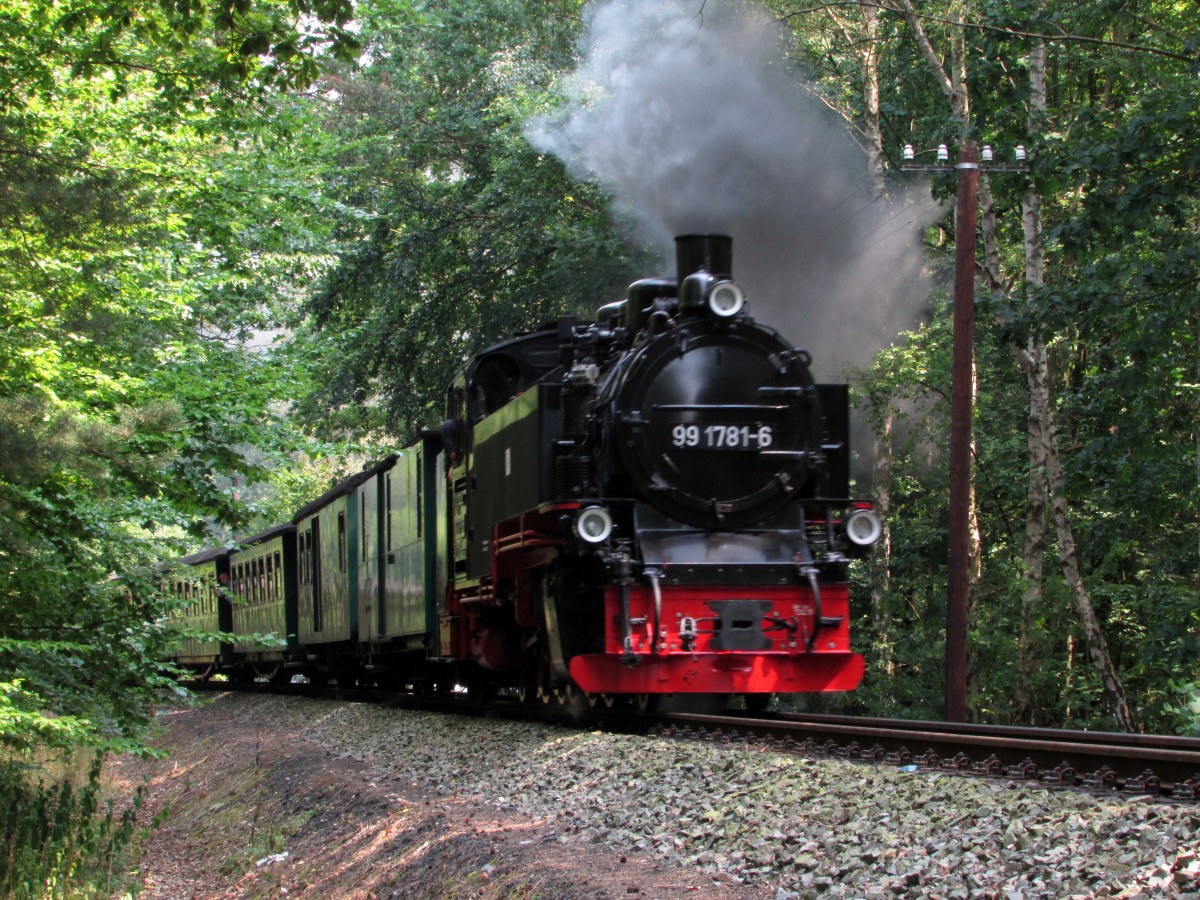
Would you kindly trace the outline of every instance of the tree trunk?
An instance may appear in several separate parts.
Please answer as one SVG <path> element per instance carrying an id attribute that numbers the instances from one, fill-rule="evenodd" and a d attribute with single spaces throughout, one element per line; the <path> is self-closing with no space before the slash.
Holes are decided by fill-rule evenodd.
<path id="1" fill-rule="evenodd" d="M 890 677 L 894 672 L 894 658 L 892 653 L 885 602 L 890 591 L 890 570 L 891 548 L 890 525 L 890 486 L 893 451 L 892 443 L 894 416 L 889 414 L 884 418 L 876 438 L 873 474 L 873 502 L 883 524 L 882 536 L 873 549 L 870 561 L 870 596 L 872 628 L 876 636 L 876 645 L 879 649 L 878 662 L 881 671 Z"/>
<path id="2" fill-rule="evenodd" d="M 1044 413 L 1036 407 L 1033 385 L 1039 380 L 1035 373 L 1044 373 L 1048 383 L 1048 357 L 1044 342 L 1031 331 L 1025 353 L 1014 347 L 1030 388 L 1031 405 L 1027 421 L 1027 441 L 1029 457 L 1029 470 L 1023 554 L 1023 582 L 1019 642 L 1019 668 L 1015 710 L 1018 720 L 1034 725 L 1040 724 L 1041 708 L 1034 684 L 1041 662 L 1036 623 L 1043 599 L 1046 516 L 1049 489 L 1046 475 Z M 1022 209 L 1025 251 L 1025 273 L 1027 298 L 1044 284 L 1044 254 L 1039 193 L 1032 186 L 1023 200 Z M 1040 130 L 1046 110 L 1045 45 L 1039 42 L 1030 53 L 1031 100 L 1030 105 L 1029 130 L 1032 135 Z"/>
<path id="3" fill-rule="evenodd" d="M 894 417 L 889 410 L 882 420 L 876 439 L 873 473 L 873 502 L 883 524 L 881 538 L 873 549 L 869 567 L 872 623 L 880 668 L 888 677 L 895 671 L 885 604 L 890 591 L 891 521 L 890 487 L 893 449 L 892 436 Z M 863 85 L 864 123 L 869 175 L 873 198 L 879 199 L 885 191 L 878 74 L 879 52 L 877 39 L 878 25 L 878 8 L 864 5 L 861 9 L 861 29 L 859 47 Z"/>
<path id="4" fill-rule="evenodd" d="M 1000 255 L 995 202 L 990 187 L 990 181 L 982 167 L 979 176 L 979 217 L 981 234 L 984 251 L 983 276 L 989 290 L 996 291 L 1001 289 L 1003 285 L 1000 275 Z"/>
<path id="5" fill-rule="evenodd" d="M 1082 627 L 1088 655 L 1098 675 L 1120 729 L 1129 732 L 1137 731 L 1137 722 L 1129 703 L 1120 676 L 1112 662 L 1102 628 L 1081 576 L 1076 545 L 1068 514 L 1069 505 L 1058 455 L 1053 413 L 1050 403 L 1048 371 L 1039 371 L 1031 365 L 1033 405 L 1042 415 L 1042 440 L 1045 456 L 1045 472 L 1052 500 L 1051 507 L 1063 570 L 1076 614 Z"/>
<path id="6" fill-rule="evenodd" d="M 1019 721 L 1033 725 L 1041 724 L 1041 709 L 1034 683 L 1042 662 L 1037 634 L 1036 623 L 1043 599 L 1045 541 L 1048 494 L 1045 458 L 1045 440 L 1042 432 L 1043 412 L 1033 408 L 1033 385 L 1036 379 L 1030 369 L 1047 370 L 1047 358 L 1045 345 L 1031 337 L 1026 352 L 1014 348 L 1031 389 L 1031 406 L 1027 421 L 1027 438 L 1030 468 L 1025 521 L 1022 579 L 1023 583 L 1019 640 L 1019 670 L 1015 701 L 1015 715 Z"/>
<path id="7" fill-rule="evenodd" d="M 894 659 L 891 649 L 886 602 L 890 589 L 891 532 L 890 519 L 890 487 L 893 447 L 892 432 L 894 417 L 890 410 L 880 410 L 883 414 L 875 426 L 875 460 L 873 470 L 873 502 L 883 524 L 881 538 L 872 550 L 869 567 L 870 585 L 870 619 L 878 654 L 875 661 L 881 671 L 888 675 L 894 673 Z M 857 23 L 841 16 L 832 7 L 825 10 L 858 54 L 862 80 L 863 130 L 872 199 L 881 199 L 885 190 L 879 87 L 878 7 L 864 6 L 859 9 L 861 17 Z"/>
<path id="8" fill-rule="evenodd" d="M 868 170 L 872 188 L 872 196 L 877 199 L 882 196 L 884 187 L 884 157 L 882 143 L 880 104 L 880 92 L 878 78 L 879 56 L 878 33 L 878 9 L 873 6 L 861 6 L 862 24 L 861 40 L 858 45 L 859 49 L 863 82 L 864 132 L 868 162 Z"/>
<path id="9" fill-rule="evenodd" d="M 1082 626 L 1088 654 L 1099 676 L 1120 729 L 1133 732 L 1137 726 L 1121 680 L 1109 653 L 1103 630 L 1082 579 L 1058 452 L 1051 397 L 1048 351 L 1036 328 L 1032 329 L 1026 349 L 1018 350 L 1030 387 L 1029 443 L 1030 471 L 1024 557 L 1025 572 L 1021 622 L 1021 683 L 1018 688 L 1018 709 L 1027 703 L 1032 714 L 1031 680 L 1038 663 L 1033 636 L 1033 621 L 1041 601 L 1045 528 L 1044 510 L 1047 493 L 1052 497 L 1051 509 L 1063 570 L 1076 614 Z M 1039 193 L 1032 187 L 1022 203 L 1026 259 L 1026 289 L 1030 294 L 1044 284 L 1044 255 Z M 1030 54 L 1031 103 L 1030 110 L 1030 134 L 1039 133 L 1046 112 L 1045 43 L 1038 43 Z"/>
<path id="10" fill-rule="evenodd" d="M 922 56 L 926 61 L 940 88 L 950 103 L 952 117 L 965 128 L 969 122 L 970 114 L 969 96 L 966 83 L 965 58 L 962 45 L 961 17 L 957 17 L 959 40 L 954 42 L 953 62 L 950 75 L 943 67 L 942 61 L 924 29 L 919 16 L 910 0 L 900 0 L 901 12 L 910 28 Z"/>

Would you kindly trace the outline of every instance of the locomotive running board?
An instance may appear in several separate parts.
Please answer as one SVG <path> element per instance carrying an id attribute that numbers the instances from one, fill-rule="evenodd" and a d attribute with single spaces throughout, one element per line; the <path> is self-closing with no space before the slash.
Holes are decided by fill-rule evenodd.
<path id="1" fill-rule="evenodd" d="M 791 656 L 774 655 L 704 654 L 660 657 L 638 656 L 636 665 L 629 667 L 619 656 L 606 654 L 583 654 L 570 659 L 569 668 L 571 676 L 581 689 L 590 693 L 626 694 L 657 693 L 796 693 L 848 691 L 857 687 L 864 675 L 865 663 L 860 655 L 847 652 L 824 652 Z"/>

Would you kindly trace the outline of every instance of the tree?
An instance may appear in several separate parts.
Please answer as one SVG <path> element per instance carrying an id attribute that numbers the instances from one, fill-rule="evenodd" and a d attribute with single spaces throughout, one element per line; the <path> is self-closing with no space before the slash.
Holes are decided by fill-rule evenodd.
<path id="1" fill-rule="evenodd" d="M 1130 727 L 1135 715 L 1154 716 L 1161 685 L 1197 645 L 1196 615 L 1181 605 L 1183 593 L 1195 590 L 1195 542 L 1178 523 L 1194 521 L 1196 487 L 1195 366 L 1195 161 L 1189 147 L 1197 110 L 1187 73 L 1195 66 L 1198 24 L 1193 11 L 1171 3 L 1044 5 L 1040 8 L 914 1 L 884 4 L 874 33 L 880 74 L 881 131 L 900 144 L 936 145 L 967 123 L 978 140 L 1002 147 L 1026 144 L 1035 163 L 1028 185 L 1007 174 L 994 178 L 994 198 L 981 194 L 983 292 L 976 340 L 980 376 L 976 426 L 982 568 L 972 646 L 988 664 L 975 669 L 972 702 L 981 714 Z M 910 429 L 928 427 L 908 413 L 898 424 L 892 481 L 897 524 L 889 610 L 902 630 L 889 636 L 897 649 L 906 645 L 904 608 L 925 590 L 908 567 L 910 535 L 927 533 L 912 514 L 939 516 L 938 510 L 913 506 L 908 479 L 937 490 L 936 451 L 916 455 L 906 448 Z M 842 98 L 861 48 L 811 36 L 825 4 L 785 4 L 791 24 L 804 23 L 806 39 L 796 43 L 827 96 Z M 882 359 L 878 399 L 903 411 L 913 395 L 937 397 L 938 381 L 903 384 L 916 373 Z M 1042 459 L 1047 425 L 1056 428 L 1059 469 L 1053 533 L 1044 535 L 1048 497 Z M 1104 637 L 1110 662 L 1077 666 L 1074 648 L 1090 638 L 1095 648 Z M 1043 543 L 1064 558 L 1063 574 L 1038 573 Z M 941 276 L 945 231 L 930 232 L 930 269 Z M 1031 379 L 995 348 L 1018 347 L 1037 374 Z M 1004 429 L 1026 419 L 1030 427 L 1024 455 Z M 1045 101 L 1038 100 L 1038 46 L 1045 46 Z M 1018 704 L 1009 709 L 1013 681 L 1027 685 Z M 1102 713 L 1091 698 L 1104 693 L 1106 680 L 1110 713 Z M 912 338 L 923 345 L 939 339 L 932 328 Z M 1118 678 L 1134 700 L 1132 712 L 1122 701 Z M 1026 410 L 1015 404 L 1021 378 Z M 1155 439 L 1146 441 L 1146 422 L 1153 422 Z M 899 678 L 911 671 L 898 656 Z M 967 96 L 974 117 L 963 117 Z M 946 51 L 933 50 L 941 34 Z"/>
<path id="2" fill-rule="evenodd" d="M 403 437 L 441 421 L 441 391 L 470 355 L 491 343 L 569 311 L 591 313 L 625 286 L 628 256 L 608 217 L 608 203 L 593 185 L 574 183 L 557 161 L 535 151 L 523 137 L 523 120 L 551 104 L 553 76 L 568 65 L 580 5 L 572 0 L 548 4 L 513 0 L 457 1 L 418 11 L 379 3 L 363 9 L 363 39 L 368 61 L 358 75 L 331 76 L 323 86 L 331 106 L 326 127 L 342 147 L 336 180 L 330 187 L 351 207 L 369 211 L 347 223 L 338 237 L 344 247 L 335 272 L 309 306 L 316 340 L 337 344 L 321 390 L 306 405 L 308 420 L 360 435 L 382 427 Z"/>
<path id="3" fill-rule="evenodd" d="M 250 443 L 287 447 L 296 440 L 277 418 L 281 358 L 247 351 L 244 337 L 272 319 L 273 296 L 321 264 L 306 239 L 314 236 L 312 202 L 297 190 L 305 143 L 286 154 L 271 140 L 288 127 L 302 136 L 297 106 L 279 103 L 279 90 L 311 81 L 322 55 L 347 52 L 346 4 L 125 4 L 117 16 L 103 4 L 77 3 L 15 7 L 0 23 L 0 166 L 6 189 L 0 193 L 0 641 L 1 739 L 12 746 L 87 742 L 109 747 L 136 744 L 149 698 L 171 686 L 158 669 L 167 642 L 149 563 L 171 553 L 186 531 L 200 537 L 214 521 L 233 525 L 245 518 L 221 477 L 258 477 L 261 467 L 242 451 Z M 303 16 L 330 15 L 328 29 L 312 18 L 309 32 L 296 31 Z M 260 165 L 268 148 L 274 164 Z"/>

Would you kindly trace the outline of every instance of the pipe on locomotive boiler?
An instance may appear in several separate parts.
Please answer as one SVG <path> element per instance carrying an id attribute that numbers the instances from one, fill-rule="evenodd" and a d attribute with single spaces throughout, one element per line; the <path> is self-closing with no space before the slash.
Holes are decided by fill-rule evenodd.
<path id="1" fill-rule="evenodd" d="M 677 281 L 682 286 L 687 277 L 698 272 L 705 272 L 715 277 L 727 279 L 732 277 L 732 238 L 726 235 L 714 234 L 689 234 L 675 237 Z"/>
<path id="2" fill-rule="evenodd" d="M 638 280 L 629 286 L 626 300 L 605 305 L 597 313 L 597 320 L 602 321 L 624 312 L 625 324 L 632 331 L 642 330 L 658 302 L 671 298 L 682 302 L 684 290 L 690 276 L 702 273 L 710 276 L 710 282 L 729 280 L 732 276 L 732 238 L 726 235 L 714 234 L 688 234 L 676 236 L 676 279 L 652 278 Z"/>

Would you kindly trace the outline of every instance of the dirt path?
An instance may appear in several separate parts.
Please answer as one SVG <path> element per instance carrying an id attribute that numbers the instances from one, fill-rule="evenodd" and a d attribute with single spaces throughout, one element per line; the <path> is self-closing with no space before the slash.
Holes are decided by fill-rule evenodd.
<path id="1" fill-rule="evenodd" d="M 213 898 L 448 898 L 648 898 L 754 898 L 765 894 L 733 884 L 719 884 L 692 870 L 682 870 L 647 854 L 621 854 L 599 844 L 561 843 L 554 825 L 487 807 L 423 793 L 372 764 L 333 752 L 266 722 L 249 724 L 230 710 L 239 701 L 218 699 L 201 707 L 163 714 L 166 732 L 156 744 L 170 755 L 159 761 L 120 759 L 110 773 L 127 791 L 148 778 L 143 820 L 170 808 L 164 824 L 150 834 L 141 863 L 142 897 L 194 900 Z"/>

